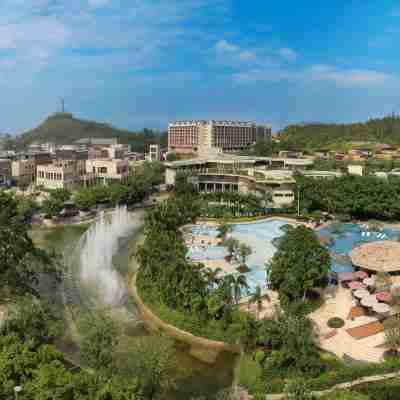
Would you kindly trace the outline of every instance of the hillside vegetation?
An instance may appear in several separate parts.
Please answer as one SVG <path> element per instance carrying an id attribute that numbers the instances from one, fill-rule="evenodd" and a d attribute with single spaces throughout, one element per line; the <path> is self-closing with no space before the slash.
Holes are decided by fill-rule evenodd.
<path id="1" fill-rule="evenodd" d="M 77 119 L 72 114 L 66 113 L 58 113 L 50 116 L 41 124 L 37 127 L 24 133 L 16 139 L 18 147 L 24 147 L 34 142 L 53 142 L 57 144 L 69 144 L 82 138 L 118 138 L 119 143 L 127 144 L 131 144 L 133 151 L 143 151 L 149 143 L 158 143 L 164 146 L 166 143 L 166 135 L 146 129 L 140 132 L 136 132 L 118 129 L 106 123 Z"/>
<path id="2" fill-rule="evenodd" d="M 395 115 L 391 115 L 380 119 L 372 119 L 363 123 L 339 124 L 331 124 L 317 123 L 289 125 L 278 133 L 279 138 L 283 148 L 296 149 L 308 149 L 329 148 L 333 150 L 340 150 L 340 148 L 349 146 L 354 142 L 361 142 L 384 143 L 396 145 L 400 145 L 400 116 Z M 371 145 L 371 143 L 358 143 L 361 145 Z"/>

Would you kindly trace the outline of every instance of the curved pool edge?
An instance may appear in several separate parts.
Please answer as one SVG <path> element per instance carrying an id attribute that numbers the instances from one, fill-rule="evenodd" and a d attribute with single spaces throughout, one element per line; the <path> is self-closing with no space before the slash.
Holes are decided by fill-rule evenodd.
<path id="1" fill-rule="evenodd" d="M 138 292 L 136 283 L 137 273 L 136 271 L 132 272 L 128 282 L 128 291 L 130 295 L 132 295 L 142 319 L 147 328 L 153 332 L 162 332 L 182 343 L 189 345 L 189 354 L 200 361 L 209 364 L 214 364 L 221 353 L 226 352 L 239 355 L 243 351 L 239 345 L 233 345 L 225 342 L 212 340 L 202 337 L 196 336 L 189 332 L 180 329 L 164 321 L 156 315 L 153 312 L 145 303 L 140 296 Z M 132 262 L 136 264 L 136 260 L 132 256 Z"/>

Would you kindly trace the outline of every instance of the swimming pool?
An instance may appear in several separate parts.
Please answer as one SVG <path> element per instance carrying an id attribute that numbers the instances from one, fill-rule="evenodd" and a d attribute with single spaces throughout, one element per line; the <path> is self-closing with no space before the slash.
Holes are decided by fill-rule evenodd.
<path id="1" fill-rule="evenodd" d="M 387 228 L 384 228 L 382 232 L 373 232 L 365 230 L 361 224 L 343 224 L 341 227 L 340 232 L 335 232 L 335 226 L 332 225 L 318 231 L 318 235 L 328 237 L 332 239 L 332 243 L 327 246 L 331 254 L 331 270 L 335 272 L 352 272 L 353 270 L 349 257 L 353 248 L 360 244 L 374 241 L 395 239 L 398 236 L 399 232 L 395 230 Z"/>
<path id="2" fill-rule="evenodd" d="M 266 288 L 266 274 L 265 265 L 274 255 L 276 248 L 273 243 L 274 239 L 278 238 L 284 235 L 284 231 L 280 228 L 288 224 L 292 224 L 292 221 L 281 219 L 271 219 L 263 221 L 233 225 L 233 229 L 232 236 L 240 241 L 245 243 L 251 247 L 253 253 L 248 257 L 247 265 L 251 271 L 245 273 L 249 287 L 250 294 L 254 292 L 256 287 Z M 353 248 L 359 244 L 373 241 L 393 239 L 398 236 L 399 232 L 392 229 L 386 228 L 381 232 L 367 232 L 360 224 L 341 224 L 338 230 L 338 225 L 332 225 L 317 231 L 318 236 L 330 238 L 330 243 L 326 246 L 331 254 L 331 271 L 336 272 L 351 272 L 353 269 L 349 256 Z M 215 260 L 222 259 L 228 254 L 226 249 L 222 246 L 190 246 L 188 253 L 188 257 L 193 260 L 199 262 L 207 260 Z M 217 228 L 204 224 L 190 227 L 190 232 L 196 235 L 217 236 Z"/>

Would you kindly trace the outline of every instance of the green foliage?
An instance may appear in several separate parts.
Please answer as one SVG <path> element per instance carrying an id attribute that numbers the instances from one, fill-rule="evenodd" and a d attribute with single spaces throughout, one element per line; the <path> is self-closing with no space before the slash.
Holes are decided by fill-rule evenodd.
<path id="1" fill-rule="evenodd" d="M 345 176 L 329 180 L 317 180 L 310 178 L 300 177 L 296 178 L 300 188 L 300 204 L 302 212 L 311 213 L 318 210 L 323 211 L 353 219 L 366 220 L 376 219 L 383 220 L 400 220 L 400 206 L 398 201 L 400 190 L 400 179 L 382 179 L 372 176 L 359 177 L 355 176 Z"/>
<path id="2" fill-rule="evenodd" d="M 400 144 L 399 136 L 400 126 L 400 117 L 395 115 L 391 115 L 381 119 L 372 119 L 364 123 L 338 124 L 325 124 L 319 123 L 295 125 L 290 125 L 279 132 L 280 146 L 287 149 L 297 149 L 301 150 L 308 149 L 318 149 L 334 145 L 337 149 L 340 144 L 345 145 L 354 141 L 368 141 L 393 144 Z"/>
<path id="3" fill-rule="evenodd" d="M 390 351 L 398 351 L 400 348 L 400 315 L 398 314 L 389 318 L 384 321 L 385 332 L 385 347 Z"/>
<path id="4" fill-rule="evenodd" d="M 374 400 L 376 399 L 370 397 L 367 395 L 355 392 L 356 391 L 335 391 L 330 394 L 321 398 L 321 400 Z M 395 400 L 395 398 L 390 398 L 390 400 Z M 389 398 L 386 399 L 389 400 Z"/>
<path id="5" fill-rule="evenodd" d="M 65 189 L 57 189 L 53 190 L 49 190 L 50 197 L 43 201 L 41 208 L 45 215 L 50 218 L 59 215 L 63 208 L 65 202 L 69 200 L 71 196 L 71 192 Z"/>
<path id="6" fill-rule="evenodd" d="M 51 274 L 58 278 L 58 271 L 56 262 L 49 257 L 46 253 L 36 248 L 28 234 L 29 226 L 21 215 L 18 207 L 18 203 L 13 196 L 0 191 L 0 280 L 2 287 L 13 291 L 37 293 L 36 288 L 39 281 L 39 277 L 43 274 Z"/>
<path id="7" fill-rule="evenodd" d="M 199 195 L 201 200 L 201 216 L 212 218 L 221 218 L 226 219 L 240 217 L 253 217 L 263 215 L 265 214 L 265 209 L 261 205 L 261 200 L 255 196 L 251 195 L 252 194 L 244 195 L 233 192 L 216 192 L 212 193 L 203 193 Z"/>
<path id="8" fill-rule="evenodd" d="M 218 237 L 225 241 L 227 234 L 232 232 L 233 230 L 233 226 L 224 222 L 223 222 L 219 224 L 217 228 L 218 233 Z"/>
<path id="9" fill-rule="evenodd" d="M 288 312 L 282 313 L 278 313 L 276 320 L 264 320 L 260 330 L 260 336 L 261 342 L 266 343 L 273 349 L 271 355 L 265 362 L 265 368 L 266 374 L 271 373 L 276 375 L 277 373 L 281 376 L 289 371 L 296 371 L 307 375 L 314 376 L 319 374 L 323 367 L 316 344 L 312 321 L 301 314 Z"/>
<path id="10" fill-rule="evenodd" d="M 16 138 L 15 143 L 18 147 L 23 147 L 35 141 L 39 141 L 46 142 L 51 141 L 60 144 L 69 144 L 74 141 L 84 138 L 117 138 L 119 143 L 130 144 L 133 151 L 144 153 L 149 144 L 155 143 L 165 147 L 167 139 L 166 133 L 161 133 L 155 132 L 149 129 L 145 129 L 141 132 L 135 132 L 118 129 L 106 123 L 102 123 L 78 119 L 69 114 L 58 113 L 50 116 L 40 125 L 36 128 L 27 132 Z"/>
<path id="11" fill-rule="evenodd" d="M 299 226 L 288 231 L 281 240 L 270 264 L 270 270 L 269 277 L 271 286 L 274 290 L 278 290 L 280 299 L 282 305 L 286 306 L 291 303 L 304 299 L 308 290 L 318 286 L 325 286 L 327 282 L 327 278 L 330 266 L 330 255 L 326 248 L 319 243 L 316 233 L 314 231 L 303 226 Z"/>
<path id="12" fill-rule="evenodd" d="M 17 209 L 17 213 L 20 217 L 25 223 L 30 223 L 31 219 L 35 213 L 38 209 L 37 203 L 33 200 L 32 199 L 27 197 L 23 197 L 23 198 L 18 199 Z"/>
<path id="13" fill-rule="evenodd" d="M 115 354 L 115 366 L 119 373 L 127 378 L 134 376 L 141 382 L 142 392 L 146 399 L 152 399 L 157 398 L 167 390 L 175 387 L 174 372 L 177 366 L 175 344 L 173 340 L 169 338 L 160 336 L 143 336 L 124 340 L 118 347 Z"/>
<path id="14" fill-rule="evenodd" d="M 246 322 L 241 320 L 240 313 L 233 307 L 247 288 L 247 284 L 244 276 L 228 276 L 223 279 L 212 276 L 207 270 L 203 272 L 200 266 L 194 265 L 187 260 L 187 249 L 183 241 L 179 227 L 188 223 L 192 223 L 199 214 L 198 196 L 184 195 L 165 201 L 149 212 L 146 217 L 144 230 L 146 235 L 143 245 L 139 246 L 136 256 L 141 266 L 137 278 L 137 284 L 141 295 L 159 317 L 183 329 L 198 335 L 215 338 L 226 339 L 230 342 L 236 341 L 239 333 L 243 331 L 241 324 Z"/>
<path id="15" fill-rule="evenodd" d="M 289 400 L 314 400 L 316 399 L 312 394 L 309 388 L 308 389 L 307 381 L 301 378 L 298 379 L 289 381 L 288 383 L 285 387 L 285 392 L 287 393 L 288 399 Z"/>
<path id="16" fill-rule="evenodd" d="M 89 313 L 81 317 L 79 324 L 79 329 L 81 333 L 80 353 L 80 357 L 83 364 L 100 372 L 114 369 L 113 368 L 113 353 L 120 340 L 120 331 L 115 323 L 107 312 L 100 310 L 94 314 Z"/>
<path id="17" fill-rule="evenodd" d="M 74 193 L 73 199 L 74 203 L 79 210 L 85 211 L 89 210 L 95 206 L 96 204 L 96 198 L 94 192 L 89 188 L 83 188 Z"/>
<path id="18" fill-rule="evenodd" d="M 23 342 L 31 341 L 38 344 L 44 341 L 49 341 L 60 333 L 61 323 L 60 317 L 55 314 L 53 310 L 46 301 L 38 299 L 30 295 L 25 296 L 17 299 L 15 303 L 9 306 L 8 315 L 2 329 L 3 334 L 16 334 Z"/>
<path id="19" fill-rule="evenodd" d="M 341 328 L 345 325 L 345 321 L 342 319 L 338 317 L 331 317 L 327 322 L 328 327 L 333 328 L 337 328 L 335 329 Z"/>
<path id="20" fill-rule="evenodd" d="M 50 197 L 50 198 L 44 200 L 41 207 L 43 212 L 44 212 L 46 217 L 51 218 L 59 215 L 63 208 L 64 203 L 59 199 Z"/>
<path id="21" fill-rule="evenodd" d="M 14 386 L 21 385 L 23 389 L 18 398 L 22 400 L 46 400 L 50 399 L 59 400 L 145 400 L 146 398 L 142 396 L 140 384 L 136 378 L 119 376 L 99 377 L 96 373 L 90 374 L 84 371 L 74 373 L 66 369 L 63 355 L 51 345 L 42 345 L 38 346 L 31 341 L 22 342 L 15 333 L 6 336 L 0 335 L 0 398 L 5 399 L 14 398 Z"/>

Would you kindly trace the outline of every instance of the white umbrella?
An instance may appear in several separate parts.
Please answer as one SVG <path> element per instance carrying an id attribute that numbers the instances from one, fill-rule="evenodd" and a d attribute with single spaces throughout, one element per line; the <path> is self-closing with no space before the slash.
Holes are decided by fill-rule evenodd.
<path id="1" fill-rule="evenodd" d="M 375 278 L 373 277 L 368 277 L 370 278 L 365 278 L 363 281 L 363 282 L 366 286 L 370 286 L 370 287 L 375 285 Z"/>
<path id="2" fill-rule="evenodd" d="M 370 293 L 365 289 L 359 289 L 355 291 L 354 290 L 353 295 L 356 297 L 360 299 L 370 295 Z"/>
<path id="3" fill-rule="evenodd" d="M 391 308 L 390 306 L 384 303 L 377 303 L 373 305 L 373 311 L 380 314 L 385 314 L 390 312 Z"/>
<path id="4" fill-rule="evenodd" d="M 374 295 L 369 295 L 364 297 L 361 300 L 361 305 L 365 307 L 372 307 L 379 303 Z"/>

